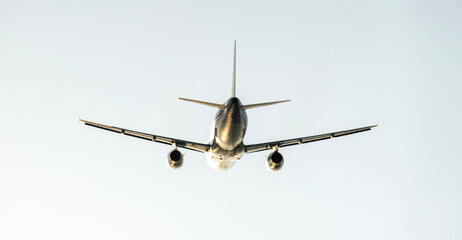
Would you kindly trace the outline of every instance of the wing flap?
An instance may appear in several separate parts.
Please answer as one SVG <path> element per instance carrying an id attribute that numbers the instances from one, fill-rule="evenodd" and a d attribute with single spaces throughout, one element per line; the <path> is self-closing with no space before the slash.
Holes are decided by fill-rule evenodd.
<path id="1" fill-rule="evenodd" d="M 207 152 L 211 145 L 199 143 L 178 139 L 161 136 L 140 132 L 121 128 L 102 124 L 84 120 L 80 119 L 84 124 L 90 126 L 117 133 L 146 140 L 166 144 L 171 145 L 175 144 L 176 146 L 200 152 Z"/>
<path id="2" fill-rule="evenodd" d="M 247 145 L 244 146 L 246 153 L 249 153 L 272 149 L 276 147 L 283 147 L 301 144 L 307 143 L 324 140 L 348 135 L 363 132 L 368 131 L 377 126 L 377 125 L 370 126 L 359 128 L 341 131 L 324 134 L 317 135 L 311 136 L 284 140 L 269 142 L 257 144 Z"/>
<path id="3" fill-rule="evenodd" d="M 92 122 L 83 120 L 80 119 L 80 121 L 84 122 L 85 124 L 86 125 L 98 128 L 105 130 L 107 130 L 118 133 L 122 133 L 122 130 L 119 128 L 117 128 L 105 125 Z"/>
<path id="4" fill-rule="evenodd" d="M 376 125 L 373 126 L 361 128 L 350 130 L 344 131 L 333 133 L 333 137 L 345 136 L 348 135 L 356 133 L 358 133 L 371 130 L 371 128 L 378 126 Z"/>

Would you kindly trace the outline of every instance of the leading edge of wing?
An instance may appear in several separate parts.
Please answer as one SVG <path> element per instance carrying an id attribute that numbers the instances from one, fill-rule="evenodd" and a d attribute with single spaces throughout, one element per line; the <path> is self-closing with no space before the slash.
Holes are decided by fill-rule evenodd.
<path id="1" fill-rule="evenodd" d="M 116 127 L 79 119 L 82 122 L 86 125 L 110 131 L 117 133 L 150 141 L 171 145 L 175 145 L 179 147 L 196 151 L 201 152 L 207 152 L 211 145 L 199 143 L 178 139 L 167 137 L 140 132 L 122 128 Z"/>
<path id="2" fill-rule="evenodd" d="M 283 147 L 301 144 L 312 142 L 329 139 L 348 135 L 362 132 L 371 130 L 373 128 L 379 126 L 377 125 L 370 126 L 341 131 L 305 137 L 296 138 L 284 140 L 276 141 L 269 142 L 256 144 L 246 145 L 244 147 L 246 153 L 251 153 L 266 150 L 272 149 L 276 147 Z"/>

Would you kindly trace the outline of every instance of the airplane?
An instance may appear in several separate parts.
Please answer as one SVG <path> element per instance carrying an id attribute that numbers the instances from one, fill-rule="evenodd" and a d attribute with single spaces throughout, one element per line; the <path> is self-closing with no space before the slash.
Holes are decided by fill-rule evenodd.
<path id="1" fill-rule="evenodd" d="M 222 104 L 202 101 L 184 98 L 178 98 L 181 100 L 199 104 L 219 109 L 213 122 L 208 143 L 200 143 L 168 137 L 145 133 L 79 119 L 86 125 L 106 130 L 125 135 L 159 143 L 171 145 L 174 148 L 167 154 L 167 166 L 173 169 L 178 169 L 182 167 L 184 159 L 184 155 L 177 149 L 182 148 L 205 153 L 208 164 L 215 170 L 221 171 L 230 169 L 245 154 L 268 150 L 273 150 L 267 157 L 267 168 L 272 171 L 278 171 L 283 167 L 284 159 L 282 155 L 279 151 L 280 148 L 295 145 L 302 144 L 339 137 L 371 130 L 379 125 L 374 125 L 358 128 L 316 135 L 254 144 L 244 144 L 243 140 L 246 132 L 248 121 L 246 111 L 251 109 L 291 101 L 285 100 L 244 105 L 236 96 L 236 41 L 234 41 L 234 49 L 231 96 L 226 102 Z"/>

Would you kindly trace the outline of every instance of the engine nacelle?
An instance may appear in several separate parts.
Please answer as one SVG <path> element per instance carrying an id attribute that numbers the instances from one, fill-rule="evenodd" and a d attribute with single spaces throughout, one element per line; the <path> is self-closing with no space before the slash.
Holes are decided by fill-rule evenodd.
<path id="1" fill-rule="evenodd" d="M 273 151 L 267 158 L 267 166 L 269 170 L 273 171 L 277 171 L 281 169 L 284 163 L 284 160 L 282 154 L 277 151 Z"/>
<path id="2" fill-rule="evenodd" d="M 182 167 L 183 163 L 183 155 L 179 150 L 175 149 L 168 153 L 167 160 L 167 164 L 170 168 L 175 169 Z"/>

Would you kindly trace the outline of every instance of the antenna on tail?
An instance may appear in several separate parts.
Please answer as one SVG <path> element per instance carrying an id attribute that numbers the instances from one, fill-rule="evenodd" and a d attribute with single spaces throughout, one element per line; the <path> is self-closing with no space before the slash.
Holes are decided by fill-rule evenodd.
<path id="1" fill-rule="evenodd" d="M 232 78 L 232 82 L 231 97 L 235 97 L 236 95 L 236 83 L 235 85 L 236 77 L 236 39 L 234 42 L 234 50 L 233 67 Z"/>

